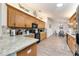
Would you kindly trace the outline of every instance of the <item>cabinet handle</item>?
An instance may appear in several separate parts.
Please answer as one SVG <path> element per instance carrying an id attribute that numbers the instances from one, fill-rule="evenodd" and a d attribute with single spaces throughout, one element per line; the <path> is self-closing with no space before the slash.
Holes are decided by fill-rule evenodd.
<path id="1" fill-rule="evenodd" d="M 17 23 L 14 23 L 14 28 L 16 24 Z"/>
<path id="2" fill-rule="evenodd" d="M 27 27 L 26 23 L 25 26 L 24 24 L 25 28 Z"/>
<path id="3" fill-rule="evenodd" d="M 32 49 L 29 49 L 27 52 L 28 54 L 31 53 Z"/>

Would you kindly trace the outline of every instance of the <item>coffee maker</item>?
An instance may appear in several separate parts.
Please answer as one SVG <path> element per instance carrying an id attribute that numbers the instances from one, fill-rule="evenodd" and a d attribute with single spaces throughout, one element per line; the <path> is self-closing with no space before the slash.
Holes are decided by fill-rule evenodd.
<path id="1" fill-rule="evenodd" d="M 16 34 L 15 29 L 10 29 L 10 36 L 15 36 Z"/>

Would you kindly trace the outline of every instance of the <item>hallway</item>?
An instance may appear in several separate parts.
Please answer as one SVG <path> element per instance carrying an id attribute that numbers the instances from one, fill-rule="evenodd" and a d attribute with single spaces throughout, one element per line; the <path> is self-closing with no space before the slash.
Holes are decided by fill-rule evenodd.
<path id="1" fill-rule="evenodd" d="M 38 44 L 37 55 L 40 56 L 72 56 L 72 54 L 66 42 L 66 38 L 65 37 L 63 38 L 64 37 L 59 37 L 52 35 L 51 37 L 47 39 L 42 41 Z"/>

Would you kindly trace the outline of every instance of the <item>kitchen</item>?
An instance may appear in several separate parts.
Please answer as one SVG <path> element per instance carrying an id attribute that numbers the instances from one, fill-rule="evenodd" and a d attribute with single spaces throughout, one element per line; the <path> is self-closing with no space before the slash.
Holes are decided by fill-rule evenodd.
<path id="1" fill-rule="evenodd" d="M 2 25 L 1 39 L 5 41 L 6 42 L 8 43 L 6 44 L 2 44 L 1 46 L 2 48 L 0 49 L 3 50 L 1 55 L 15 55 L 19 56 L 22 55 L 22 56 L 27 55 L 36 55 L 37 53 L 36 49 L 37 51 L 37 43 L 38 43 L 43 40 L 46 39 L 45 24 L 46 23 L 33 16 L 29 15 L 30 14 L 23 12 L 25 11 L 20 10 L 15 7 L 12 6 L 8 4 L 2 4 L 3 9 L 5 6 L 5 8 L 7 12 L 7 16 L 4 17 L 7 17 L 7 27 L 3 26 Z M 25 40 L 21 42 L 20 39 L 24 39 Z M 22 44 L 22 46 L 17 46 L 18 44 Z M 8 47 L 8 45 L 12 45 L 12 48 L 10 47 Z M 23 52 L 27 50 L 27 51 L 29 52 L 25 53 Z M 4 46 L 7 45 L 7 47 L 2 47 L 3 46 Z M 12 42 L 8 40 L 10 40 L 11 38 Z M 14 50 L 9 50 L 11 49 L 9 48 L 13 49 Z M 15 43 L 13 44 L 11 44 L 11 43 Z M 15 44 L 14 48 L 13 46 Z M 13 53 L 12 51 L 13 51 L 15 52 Z M 2 40 L 1 43 L 3 42 Z M 24 43 L 25 42 L 27 43 Z M 24 50 L 21 50 L 22 49 Z"/>
<path id="2" fill-rule="evenodd" d="M 35 56 L 37 55 L 38 45 L 42 42 L 43 42 L 48 39 L 52 34 L 53 36 L 54 31 L 56 31 L 57 35 L 63 36 L 61 34 L 63 33 L 57 34 L 59 33 L 58 28 L 59 28 L 60 31 L 60 28 L 62 32 L 62 29 L 63 29 L 61 24 L 60 25 L 61 25 L 61 28 L 58 27 L 59 25 L 59 23 L 61 23 L 62 23 L 68 25 L 71 28 L 69 29 L 73 29 L 74 30 L 73 32 L 76 32 L 76 24 L 77 26 L 76 17 L 76 13 L 75 13 L 76 11 L 72 13 L 72 16 L 68 19 L 66 21 L 69 23 L 67 24 L 66 24 L 64 20 L 64 23 L 63 22 L 63 20 L 56 20 L 57 22 L 55 22 L 55 23 L 59 22 L 58 23 L 58 26 L 57 24 L 54 24 L 54 22 L 52 21 L 55 21 L 50 19 L 52 19 L 51 17 L 46 17 L 49 15 L 45 14 L 42 15 L 41 13 L 43 12 L 40 10 L 36 11 L 31 8 L 30 9 L 26 3 L 27 6 L 24 6 L 25 4 L 23 5 L 19 3 L 8 3 L 4 4 L 1 4 L 0 8 L 1 7 L 2 8 L 0 14 L 1 12 L 2 17 L 0 18 L 2 19 L 1 22 L 1 26 L 2 26 L 0 30 L 0 47 L 1 47 L 0 51 L 0 55 L 5 56 L 3 55 L 8 56 L 15 56 L 13 55 L 18 56 Z M 66 35 L 67 39 L 68 40 L 66 40 L 69 47 L 73 55 L 75 55 L 76 49 L 76 35 L 77 34 L 73 35 L 74 33 L 71 32 L 70 34 L 70 32 L 71 30 L 68 33 L 69 27 L 68 29 L 66 28 L 64 29 L 65 33 L 62 34 Z M 78 4 L 74 7 L 77 8 Z M 47 22 L 49 22 L 49 26 L 48 24 Z M 48 20 L 46 19 L 48 18 Z M 53 24 L 55 25 L 51 25 Z M 65 30 L 66 29 L 68 30 Z M 57 25 L 57 27 L 56 26 Z"/>

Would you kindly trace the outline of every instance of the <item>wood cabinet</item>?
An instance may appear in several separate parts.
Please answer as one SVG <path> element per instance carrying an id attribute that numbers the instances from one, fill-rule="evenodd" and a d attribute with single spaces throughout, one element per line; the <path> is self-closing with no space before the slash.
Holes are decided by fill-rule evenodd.
<path id="1" fill-rule="evenodd" d="M 67 42 L 69 47 L 73 54 L 75 54 L 76 48 L 76 39 L 73 37 L 69 35 L 68 36 Z"/>
<path id="2" fill-rule="evenodd" d="M 71 17 L 69 21 L 69 22 L 73 22 L 76 21 L 76 13 L 74 13 Z"/>
<path id="3" fill-rule="evenodd" d="M 39 28 L 45 28 L 45 23 L 41 21 L 38 27 Z"/>
<path id="4" fill-rule="evenodd" d="M 17 10 L 14 11 L 16 11 L 15 20 L 15 27 L 25 27 L 25 14 Z"/>
<path id="5" fill-rule="evenodd" d="M 28 15 L 25 16 L 25 21 L 26 27 L 30 28 L 29 27 L 31 28 L 32 26 L 32 22 L 33 22 L 32 18 Z"/>
<path id="6" fill-rule="evenodd" d="M 76 29 L 77 22 L 76 19 L 76 13 L 75 13 L 70 17 L 69 22 L 69 26 L 74 29 Z"/>
<path id="7" fill-rule="evenodd" d="M 11 7 L 7 7 L 7 20 L 8 18 L 7 25 L 9 27 L 14 27 L 15 23 L 15 9 Z"/>
<path id="8" fill-rule="evenodd" d="M 43 40 L 47 38 L 47 36 L 45 32 L 40 32 L 40 40 Z"/>
<path id="9" fill-rule="evenodd" d="M 37 46 L 38 45 L 34 44 L 30 46 L 25 48 L 22 50 L 18 52 L 17 51 L 17 56 L 36 56 L 37 54 Z"/>
<path id="10" fill-rule="evenodd" d="M 15 8 L 11 6 L 7 5 L 8 10 L 7 8 L 8 12 L 7 10 L 8 13 L 6 14 L 8 15 L 7 20 L 7 26 L 10 27 L 15 27 L 13 26 L 18 27 L 20 27 L 23 28 L 21 27 L 26 28 L 24 27 L 31 28 L 32 27 L 32 23 L 34 23 L 38 24 L 38 28 L 45 28 L 45 22 L 42 21 L 24 12 Z"/>
<path id="11" fill-rule="evenodd" d="M 45 22 L 41 21 L 37 21 L 38 27 L 39 28 L 45 28 Z"/>

